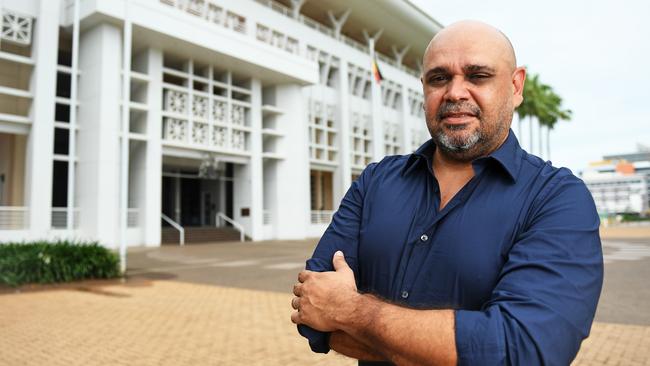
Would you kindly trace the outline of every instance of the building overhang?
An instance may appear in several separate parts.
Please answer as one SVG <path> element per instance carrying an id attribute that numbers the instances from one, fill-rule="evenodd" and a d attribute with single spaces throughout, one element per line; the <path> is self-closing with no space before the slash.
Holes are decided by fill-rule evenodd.
<path id="1" fill-rule="evenodd" d="M 80 14 L 82 31 L 101 23 L 109 23 L 122 26 L 126 18 L 133 24 L 133 47 L 149 46 L 179 55 L 192 55 L 193 59 L 212 64 L 259 79 L 264 84 L 276 84 L 295 83 L 301 85 L 309 85 L 317 83 L 319 78 L 317 63 L 258 41 L 253 37 L 239 33 L 163 4 L 158 1 L 144 0 L 94 0 L 82 2 Z M 65 19 L 69 25 L 72 21 L 72 8 L 68 7 Z"/>
<path id="2" fill-rule="evenodd" d="M 387 55 L 392 56 L 392 46 L 399 48 L 410 46 L 405 59 L 415 60 L 419 63 L 431 38 L 444 27 L 441 24 L 408 0 L 376 0 L 368 1 L 332 0 L 306 1 L 302 11 L 323 24 L 331 25 L 327 14 L 329 10 L 337 16 L 349 10 L 349 16 L 343 27 L 343 33 L 363 43 L 363 30 L 367 31 L 370 35 L 379 30 L 384 30 L 375 46 L 378 50 Z M 287 4 L 289 0 L 279 0 Z"/>

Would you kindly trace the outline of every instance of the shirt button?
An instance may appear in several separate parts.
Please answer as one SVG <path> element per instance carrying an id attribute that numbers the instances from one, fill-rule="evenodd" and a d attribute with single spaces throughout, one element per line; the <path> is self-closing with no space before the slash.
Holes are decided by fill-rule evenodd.
<path id="1" fill-rule="evenodd" d="M 422 234 L 424 235 L 421 235 L 420 239 L 422 240 L 420 241 L 424 241 L 423 242 L 428 240 L 428 236 L 426 234 Z"/>
<path id="2" fill-rule="evenodd" d="M 405 299 L 408 298 L 409 295 L 408 291 L 402 291 L 401 296 L 401 297 Z"/>

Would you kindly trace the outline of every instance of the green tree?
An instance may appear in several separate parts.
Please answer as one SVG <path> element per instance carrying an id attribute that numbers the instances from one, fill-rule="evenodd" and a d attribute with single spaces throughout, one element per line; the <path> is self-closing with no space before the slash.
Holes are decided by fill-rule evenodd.
<path id="1" fill-rule="evenodd" d="M 568 109 L 563 109 L 562 102 L 562 98 L 548 85 L 541 82 L 538 74 L 532 74 L 526 81 L 524 87 L 522 104 L 517 108 L 517 112 L 519 119 L 519 130 L 521 133 L 521 124 L 524 119 L 528 119 L 530 126 L 530 133 L 529 138 L 532 154 L 533 138 L 533 122 L 538 121 L 539 153 L 541 156 L 542 150 L 541 141 L 542 129 L 546 127 L 547 140 L 547 158 L 550 159 L 550 132 L 558 121 L 564 120 L 569 121 L 572 115 L 572 111 Z"/>

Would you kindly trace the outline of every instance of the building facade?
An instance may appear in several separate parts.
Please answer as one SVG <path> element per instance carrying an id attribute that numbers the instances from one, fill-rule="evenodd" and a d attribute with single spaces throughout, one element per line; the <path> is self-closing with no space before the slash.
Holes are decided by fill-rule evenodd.
<path id="1" fill-rule="evenodd" d="M 427 42 L 442 26 L 405 0 L 356 1 L 320 0 L 4 0 L 1 4 L 2 31 L 0 35 L 0 241 L 66 238 L 97 240 L 110 248 L 120 244 L 160 246 L 162 226 L 176 228 L 211 227 L 230 223 L 252 239 L 297 239 L 321 235 L 346 189 L 367 164 L 386 155 L 409 153 L 429 138 L 424 121 L 419 67 Z M 376 59 L 384 79 L 376 83 L 370 70 L 371 61 Z"/>
<path id="2" fill-rule="evenodd" d="M 583 174 L 583 178 L 594 199 L 597 208 L 602 217 L 620 214 L 637 214 L 643 216 L 650 214 L 650 152 L 644 152 L 627 154 L 605 156 L 602 161 L 591 163 L 588 169 Z"/>

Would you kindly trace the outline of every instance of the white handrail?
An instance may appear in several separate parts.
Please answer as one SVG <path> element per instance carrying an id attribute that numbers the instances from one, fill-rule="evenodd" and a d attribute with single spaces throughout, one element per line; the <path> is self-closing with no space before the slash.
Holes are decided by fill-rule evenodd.
<path id="1" fill-rule="evenodd" d="M 183 227 L 164 214 L 162 212 L 160 217 L 180 232 L 180 245 L 184 247 L 185 237 L 185 232 Z"/>
<path id="2" fill-rule="evenodd" d="M 240 241 L 245 241 L 244 229 L 243 226 L 227 216 L 223 213 L 219 211 L 216 215 L 216 219 L 215 222 L 217 227 L 220 227 L 220 219 L 221 219 L 233 225 L 240 233 Z"/>

